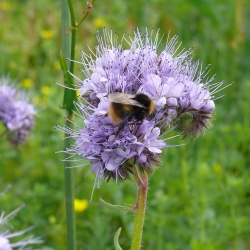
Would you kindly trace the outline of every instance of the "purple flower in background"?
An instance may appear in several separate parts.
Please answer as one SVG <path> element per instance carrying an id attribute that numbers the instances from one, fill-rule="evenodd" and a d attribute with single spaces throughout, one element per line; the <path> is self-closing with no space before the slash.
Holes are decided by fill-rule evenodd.
<path id="1" fill-rule="evenodd" d="M 103 34 L 97 34 L 98 45 L 95 52 L 90 50 L 89 54 L 82 52 L 82 62 L 85 79 L 82 80 L 74 76 L 78 83 L 80 93 L 86 104 L 76 103 L 77 109 L 85 124 L 85 128 L 80 128 L 76 131 L 63 127 L 58 127 L 75 139 L 75 145 L 65 149 L 68 154 L 79 155 L 90 161 L 92 171 L 100 178 L 106 177 L 108 181 L 111 178 L 117 181 L 128 179 L 136 163 L 142 171 L 152 172 L 154 166 L 159 165 L 159 159 L 163 148 L 167 146 L 164 140 L 159 139 L 172 124 L 184 137 L 196 137 L 205 131 L 210 125 L 209 120 L 212 116 L 215 107 L 214 100 L 214 94 L 220 90 L 223 82 L 210 84 L 213 79 L 207 78 L 208 69 L 202 70 L 199 62 L 195 63 L 190 59 L 190 51 L 184 51 L 177 52 L 176 46 L 178 42 L 176 36 L 168 40 L 163 51 L 159 53 L 159 32 L 154 36 L 147 31 L 143 34 L 138 29 L 134 34 L 134 38 L 124 35 L 119 43 L 117 36 L 104 29 Z M 143 93 L 151 98 L 155 105 L 155 109 L 153 115 L 139 122 L 132 118 L 125 124 L 120 133 L 116 134 L 117 126 L 113 124 L 109 116 L 109 106 L 111 102 L 107 95 L 115 92 L 135 95 Z"/>
<path id="2" fill-rule="evenodd" d="M 24 204 L 11 212 L 5 216 L 5 211 L 0 212 L 0 250 L 24 249 L 34 249 L 32 248 L 25 248 L 29 245 L 34 244 L 39 244 L 43 242 L 40 237 L 38 237 L 34 238 L 33 236 L 25 237 L 24 239 L 20 239 L 20 236 L 23 235 L 34 228 L 34 226 L 32 226 L 23 230 L 15 232 L 11 232 L 10 226 L 7 224 L 9 224 L 9 220 L 22 209 L 24 208 Z M 4 192 L 0 193 L 0 199 L 8 190 L 11 186 L 9 185 Z M 12 238 L 18 237 L 19 235 L 19 240 L 17 241 L 13 240 Z"/>
<path id="3" fill-rule="evenodd" d="M 38 244 L 42 243 L 42 239 L 41 241 L 40 237 L 34 238 L 32 236 L 15 242 L 10 242 L 14 240 L 10 240 L 16 236 L 17 237 L 24 234 L 29 231 L 33 229 L 33 227 L 30 227 L 26 229 L 21 231 L 13 232 L 11 234 L 10 229 L 9 229 L 0 232 L 0 249 L 3 250 L 22 249 L 34 249 L 32 248 L 24 248 L 27 246 L 31 244 Z M 0 226 L 2 226 L 1 224 L 8 216 L 4 217 L 6 218 L 1 218 L 0 221 Z M 16 208 L 11 214 L 14 212 L 15 212 L 16 214 L 17 210 Z M 2 214 L 1 214 L 2 216 L 4 215 Z"/>
<path id="4" fill-rule="evenodd" d="M 19 144 L 23 142 L 26 138 L 32 128 L 34 124 L 34 116 L 36 112 L 32 104 L 29 103 L 25 94 L 17 90 L 14 85 L 11 81 L 9 77 L 2 77 L 0 80 L 0 122 L 1 120 L 8 131 L 8 139 L 11 143 L 15 144 Z"/>

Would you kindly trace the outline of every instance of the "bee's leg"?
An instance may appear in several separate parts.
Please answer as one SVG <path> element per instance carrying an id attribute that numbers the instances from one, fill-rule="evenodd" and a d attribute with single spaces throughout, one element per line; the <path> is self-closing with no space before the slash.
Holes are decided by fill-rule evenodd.
<path id="1" fill-rule="evenodd" d="M 140 125 L 144 122 L 142 121 L 138 121 L 137 120 L 136 125 Z"/>
<path id="2" fill-rule="evenodd" d="M 133 126 L 138 125 L 140 125 L 144 122 L 142 121 L 131 121 L 133 122 L 129 122 L 129 125 Z"/>
<path id="3" fill-rule="evenodd" d="M 128 119 L 123 120 L 121 123 L 120 123 L 116 132 L 115 135 L 116 137 L 118 135 L 128 122 Z"/>
<path id="4" fill-rule="evenodd" d="M 156 111 L 155 110 L 148 116 L 148 120 L 152 120 L 155 116 L 156 115 Z"/>

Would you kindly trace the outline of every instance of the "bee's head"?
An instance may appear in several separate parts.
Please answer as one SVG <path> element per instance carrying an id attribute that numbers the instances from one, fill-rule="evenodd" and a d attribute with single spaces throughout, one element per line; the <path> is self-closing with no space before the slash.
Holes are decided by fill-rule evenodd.
<path id="1" fill-rule="evenodd" d="M 142 94 L 137 94 L 133 99 L 140 103 L 147 108 L 150 106 L 151 100 L 147 95 L 140 93 Z"/>

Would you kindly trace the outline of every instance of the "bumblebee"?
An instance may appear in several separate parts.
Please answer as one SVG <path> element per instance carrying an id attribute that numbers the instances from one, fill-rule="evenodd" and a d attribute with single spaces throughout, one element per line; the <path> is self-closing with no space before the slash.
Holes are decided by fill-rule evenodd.
<path id="1" fill-rule="evenodd" d="M 133 119 L 140 122 L 152 115 L 155 109 L 155 105 L 152 99 L 150 98 L 146 95 L 141 93 L 135 95 L 116 92 L 108 95 L 108 97 L 111 101 L 111 104 L 109 105 L 108 114 L 111 119 L 113 123 L 113 124 L 118 126 L 118 130 L 116 131 L 116 135 L 118 135 L 125 125 Z"/>

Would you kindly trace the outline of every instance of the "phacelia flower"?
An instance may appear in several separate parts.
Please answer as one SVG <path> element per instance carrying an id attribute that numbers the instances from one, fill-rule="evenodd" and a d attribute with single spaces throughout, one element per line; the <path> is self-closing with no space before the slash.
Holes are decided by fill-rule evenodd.
<path id="1" fill-rule="evenodd" d="M 34 116 L 36 112 L 33 105 L 29 103 L 25 94 L 21 92 L 14 87 L 14 83 L 12 83 L 9 77 L 1 77 L 0 80 L 0 119 L 8 131 L 8 140 L 14 144 L 18 144 L 22 143 L 30 132 L 34 124 Z"/>
<path id="2" fill-rule="evenodd" d="M 141 171 L 153 172 L 153 166 L 158 166 L 162 148 L 167 146 L 164 140 L 160 139 L 166 130 L 172 125 L 185 137 L 196 137 L 208 128 L 215 108 L 214 99 L 214 94 L 220 90 L 223 82 L 210 84 L 214 80 L 207 78 L 208 68 L 203 71 L 199 61 L 194 63 L 190 56 L 190 50 L 177 52 L 179 45 L 176 49 L 178 35 L 168 40 L 162 52 L 159 51 L 159 32 L 154 36 L 147 31 L 143 34 L 137 29 L 134 34 L 134 38 L 124 35 L 119 43 L 118 36 L 104 29 L 103 34 L 97 34 L 98 44 L 94 52 L 90 49 L 88 54 L 82 52 L 82 63 L 85 76 L 83 80 L 73 76 L 78 83 L 79 91 L 83 98 L 84 103 L 76 103 L 77 110 L 84 122 L 85 127 L 74 130 L 64 127 L 58 127 L 75 139 L 75 144 L 63 151 L 73 155 L 78 155 L 90 161 L 91 169 L 99 178 L 113 179 L 117 181 L 127 179 L 133 171 L 134 164 L 138 165 Z M 141 93 L 146 95 L 152 99 L 155 105 L 154 116 L 139 122 L 134 119 L 129 120 L 120 133 L 116 136 L 117 126 L 112 123 L 108 113 L 110 102 L 108 95 L 115 92 L 135 95 Z"/>
<path id="3" fill-rule="evenodd" d="M 9 250 L 18 249 L 22 250 L 29 249 L 34 249 L 32 248 L 25 248 L 28 246 L 35 244 L 39 244 L 43 242 L 40 237 L 33 238 L 33 236 L 26 237 L 23 239 L 16 241 L 13 238 L 23 235 L 27 232 L 33 229 L 34 227 L 32 226 L 23 230 L 15 232 L 11 232 L 11 229 L 9 225 L 9 219 L 19 212 L 23 207 L 24 209 L 24 205 L 23 205 L 12 211 L 12 212 L 5 216 L 5 211 L 1 212 L 0 217 L 0 249 L 3 250 Z M 0 199 L 4 194 L 10 187 L 11 186 L 9 186 L 4 192 L 0 194 Z"/>

